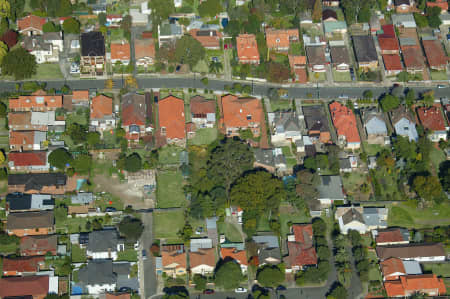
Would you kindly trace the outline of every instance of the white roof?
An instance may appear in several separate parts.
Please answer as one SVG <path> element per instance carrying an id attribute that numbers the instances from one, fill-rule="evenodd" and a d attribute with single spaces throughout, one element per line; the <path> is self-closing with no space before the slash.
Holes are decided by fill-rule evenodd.
<path id="1" fill-rule="evenodd" d="M 48 293 L 50 294 L 55 293 L 53 294 L 58 294 L 58 277 L 56 276 L 50 276 L 49 279 L 49 286 Z"/>
<path id="2" fill-rule="evenodd" d="M 34 125 L 53 125 L 55 122 L 55 111 L 49 111 L 45 112 L 32 112 L 31 117 L 31 124 Z"/>

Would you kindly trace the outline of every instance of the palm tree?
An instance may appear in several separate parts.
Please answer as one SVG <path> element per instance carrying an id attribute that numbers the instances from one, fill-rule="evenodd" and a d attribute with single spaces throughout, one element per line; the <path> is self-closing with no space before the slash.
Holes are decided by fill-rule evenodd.
<path id="1" fill-rule="evenodd" d="M 223 68 L 223 66 L 221 62 L 217 61 L 211 61 L 211 63 L 209 65 L 209 72 L 212 73 L 216 73 L 216 74 L 220 72 Z"/>

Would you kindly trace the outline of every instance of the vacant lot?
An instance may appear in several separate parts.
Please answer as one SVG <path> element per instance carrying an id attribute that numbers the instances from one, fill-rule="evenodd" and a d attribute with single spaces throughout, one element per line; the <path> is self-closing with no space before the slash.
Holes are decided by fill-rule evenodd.
<path id="1" fill-rule="evenodd" d="M 153 214 L 153 230 L 155 237 L 161 239 L 161 238 L 174 240 L 179 238 L 177 234 L 179 230 L 183 227 L 185 221 L 183 211 L 179 210 L 175 211 L 155 212 Z"/>
<path id="2" fill-rule="evenodd" d="M 157 208 L 167 208 L 180 207 L 185 205 L 186 203 L 185 197 L 182 184 L 183 181 L 181 171 L 162 171 L 157 173 Z"/>
<path id="3" fill-rule="evenodd" d="M 405 202 L 406 203 L 401 203 L 395 206 L 393 206 L 389 209 L 388 226 L 398 226 L 410 228 L 424 228 L 437 226 L 444 225 L 450 225 L 450 203 L 446 202 L 436 206 L 429 208 L 420 209 L 411 203 Z"/>

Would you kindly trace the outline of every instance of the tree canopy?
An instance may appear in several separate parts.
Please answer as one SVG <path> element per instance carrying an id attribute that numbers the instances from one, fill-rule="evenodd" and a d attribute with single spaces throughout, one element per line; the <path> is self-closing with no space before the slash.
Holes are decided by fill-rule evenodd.
<path id="1" fill-rule="evenodd" d="M 1 64 L 2 74 L 9 76 L 13 76 L 15 80 L 22 80 L 30 77 L 36 74 L 37 69 L 37 65 L 35 56 L 29 53 L 28 51 L 21 47 L 18 47 L 8 52 L 4 57 Z"/>
<path id="2" fill-rule="evenodd" d="M 191 69 L 202 59 L 205 57 L 205 50 L 203 46 L 196 39 L 189 35 L 184 35 L 183 37 L 177 40 L 176 45 L 175 54 L 176 60 L 180 63 L 184 63 L 189 65 Z"/>
<path id="3" fill-rule="evenodd" d="M 216 285 L 226 290 L 230 290 L 239 287 L 240 283 L 244 278 L 241 271 L 240 265 L 234 261 L 227 261 L 222 264 L 216 270 L 215 277 L 215 281 Z"/>
<path id="4" fill-rule="evenodd" d="M 128 217 L 124 217 L 118 226 L 120 234 L 124 236 L 127 240 L 128 241 L 132 242 L 136 242 L 140 237 L 142 233 L 144 228 L 143 224 L 141 220 L 137 218 Z"/>
<path id="5" fill-rule="evenodd" d="M 58 32 L 60 31 L 60 27 L 56 25 L 52 22 L 50 21 L 48 22 L 43 25 L 43 32 Z"/>
<path id="6" fill-rule="evenodd" d="M 152 17 L 153 17 L 156 24 L 160 24 L 162 20 L 167 20 L 170 14 L 172 14 L 175 10 L 174 4 L 173 1 L 161 0 L 151 0 L 148 5 L 152 10 Z"/>
<path id="7" fill-rule="evenodd" d="M 79 34 L 80 32 L 80 25 L 79 21 L 72 17 L 67 19 L 66 19 L 63 24 L 63 29 L 64 33 L 69 34 Z"/>
<path id="8" fill-rule="evenodd" d="M 69 165 L 72 161 L 72 156 L 66 149 L 62 148 L 58 148 L 50 153 L 48 157 L 48 161 L 50 165 L 57 168 L 57 169 L 64 170 L 66 167 L 68 163 Z"/>
<path id="9" fill-rule="evenodd" d="M 276 287 L 280 285 L 285 279 L 285 275 L 280 269 L 280 268 L 274 265 L 266 265 L 264 266 L 258 270 L 257 275 L 257 279 L 259 283 L 261 283 L 262 286 L 267 287 Z"/>
<path id="10" fill-rule="evenodd" d="M 381 100 L 381 106 L 383 110 L 383 111 L 388 112 L 393 110 L 399 106 L 400 104 L 400 100 L 396 97 L 390 94 L 387 94 L 383 96 Z"/>
<path id="11" fill-rule="evenodd" d="M 208 1 L 204 1 L 199 5 L 198 10 L 200 16 L 203 17 L 214 17 L 219 14 L 222 10 L 221 1 L 219 0 L 206 0 Z"/>
<path id="12" fill-rule="evenodd" d="M 435 200 L 441 197 L 442 193 L 442 187 L 439 180 L 436 176 L 428 175 L 430 176 L 416 176 L 413 181 L 413 187 L 417 194 L 422 198 L 427 201 Z"/>

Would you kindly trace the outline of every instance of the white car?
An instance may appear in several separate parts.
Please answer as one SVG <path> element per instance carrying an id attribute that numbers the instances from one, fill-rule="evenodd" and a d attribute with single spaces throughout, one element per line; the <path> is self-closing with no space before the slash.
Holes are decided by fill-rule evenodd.
<path id="1" fill-rule="evenodd" d="M 247 293 L 247 289 L 242 287 L 239 287 L 235 289 L 235 292 L 238 293 Z"/>

